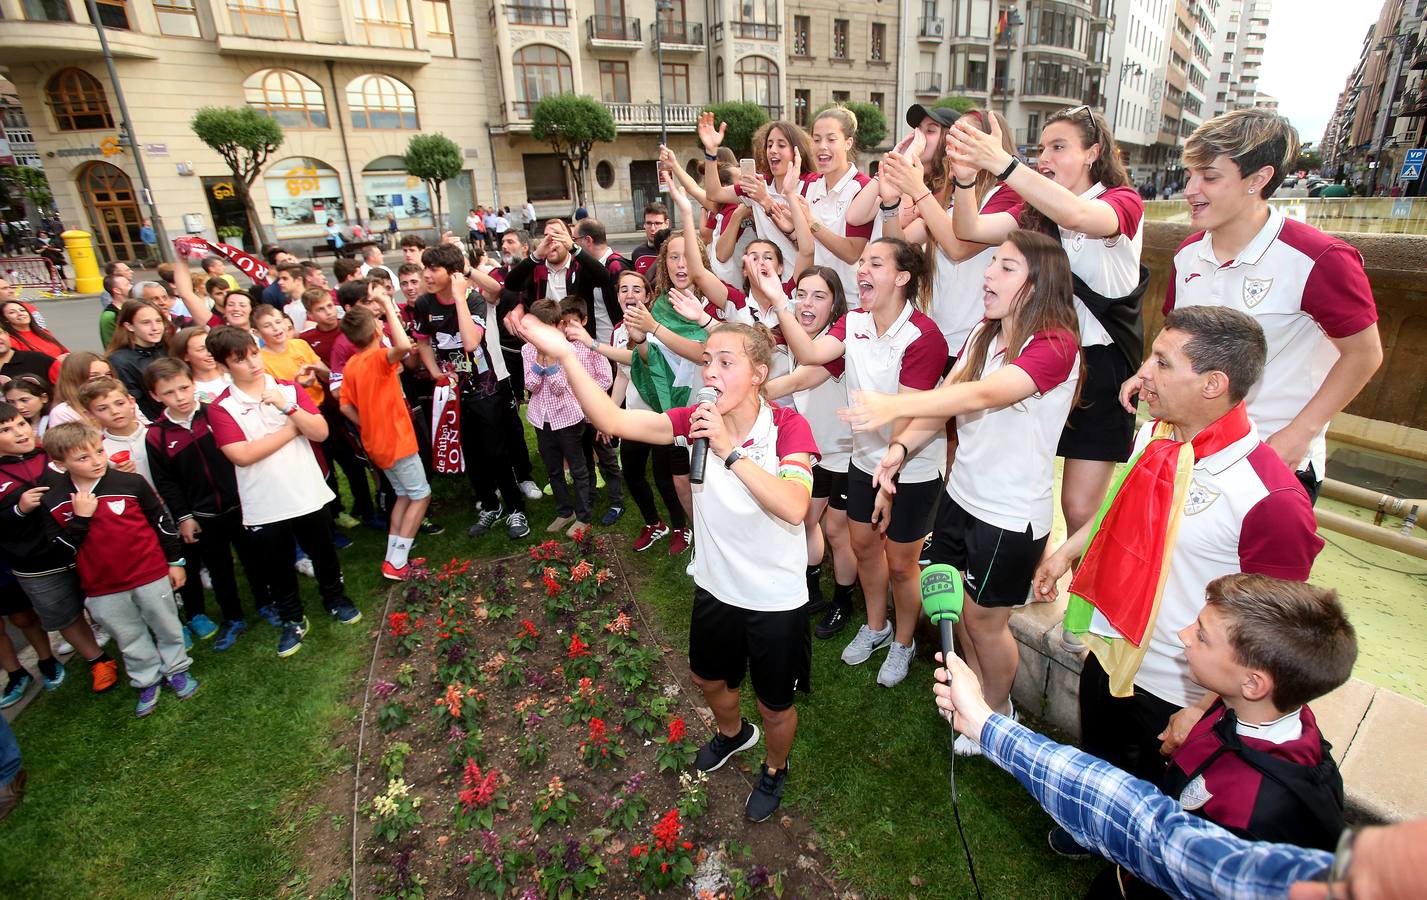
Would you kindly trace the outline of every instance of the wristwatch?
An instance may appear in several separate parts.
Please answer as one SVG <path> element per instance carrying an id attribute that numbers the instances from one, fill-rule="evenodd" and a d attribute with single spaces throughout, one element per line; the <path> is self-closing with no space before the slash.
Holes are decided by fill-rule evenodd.
<path id="1" fill-rule="evenodd" d="M 731 469 L 734 464 L 744 456 L 739 449 L 735 448 L 726 456 L 724 462 L 726 469 Z"/>

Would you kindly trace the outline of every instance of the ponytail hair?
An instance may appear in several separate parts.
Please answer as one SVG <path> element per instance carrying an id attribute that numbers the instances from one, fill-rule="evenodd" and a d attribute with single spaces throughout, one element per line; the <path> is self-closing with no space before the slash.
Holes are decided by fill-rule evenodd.
<path id="1" fill-rule="evenodd" d="M 920 248 L 901 239 L 890 237 L 882 237 L 872 243 L 877 244 L 886 244 L 894 249 L 893 261 L 899 271 L 909 273 L 909 279 L 904 290 L 904 297 L 920 311 L 926 312 L 930 304 L 930 288 L 929 267 L 926 256 Z"/>

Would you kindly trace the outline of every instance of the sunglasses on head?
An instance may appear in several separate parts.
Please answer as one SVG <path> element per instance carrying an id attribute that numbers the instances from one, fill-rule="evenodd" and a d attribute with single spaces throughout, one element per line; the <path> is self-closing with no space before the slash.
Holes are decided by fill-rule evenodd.
<path id="1" fill-rule="evenodd" d="M 1090 126 L 1092 134 L 1092 144 L 1100 143 L 1100 130 L 1096 121 L 1093 110 L 1089 105 L 1084 104 L 1063 110 L 1057 114 L 1057 118 L 1065 118 L 1073 121 L 1083 113 Z"/>

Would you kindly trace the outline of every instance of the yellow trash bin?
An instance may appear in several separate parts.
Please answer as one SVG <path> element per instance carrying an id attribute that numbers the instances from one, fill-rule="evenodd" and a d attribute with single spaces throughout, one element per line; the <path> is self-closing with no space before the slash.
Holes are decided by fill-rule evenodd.
<path id="1" fill-rule="evenodd" d="M 75 274 L 75 292 L 80 293 L 100 293 L 103 289 L 103 278 L 95 254 L 91 234 L 85 231 L 76 229 L 63 232 L 62 235 L 67 253 Z"/>

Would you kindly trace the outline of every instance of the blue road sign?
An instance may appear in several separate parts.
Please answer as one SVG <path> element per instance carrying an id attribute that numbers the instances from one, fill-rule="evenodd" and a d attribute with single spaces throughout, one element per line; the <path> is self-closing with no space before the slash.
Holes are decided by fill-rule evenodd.
<path id="1" fill-rule="evenodd" d="M 1417 180 L 1421 177 L 1422 169 L 1427 163 L 1427 148 L 1414 148 L 1408 150 L 1401 170 L 1399 174 L 1399 179 L 1404 181 Z"/>

